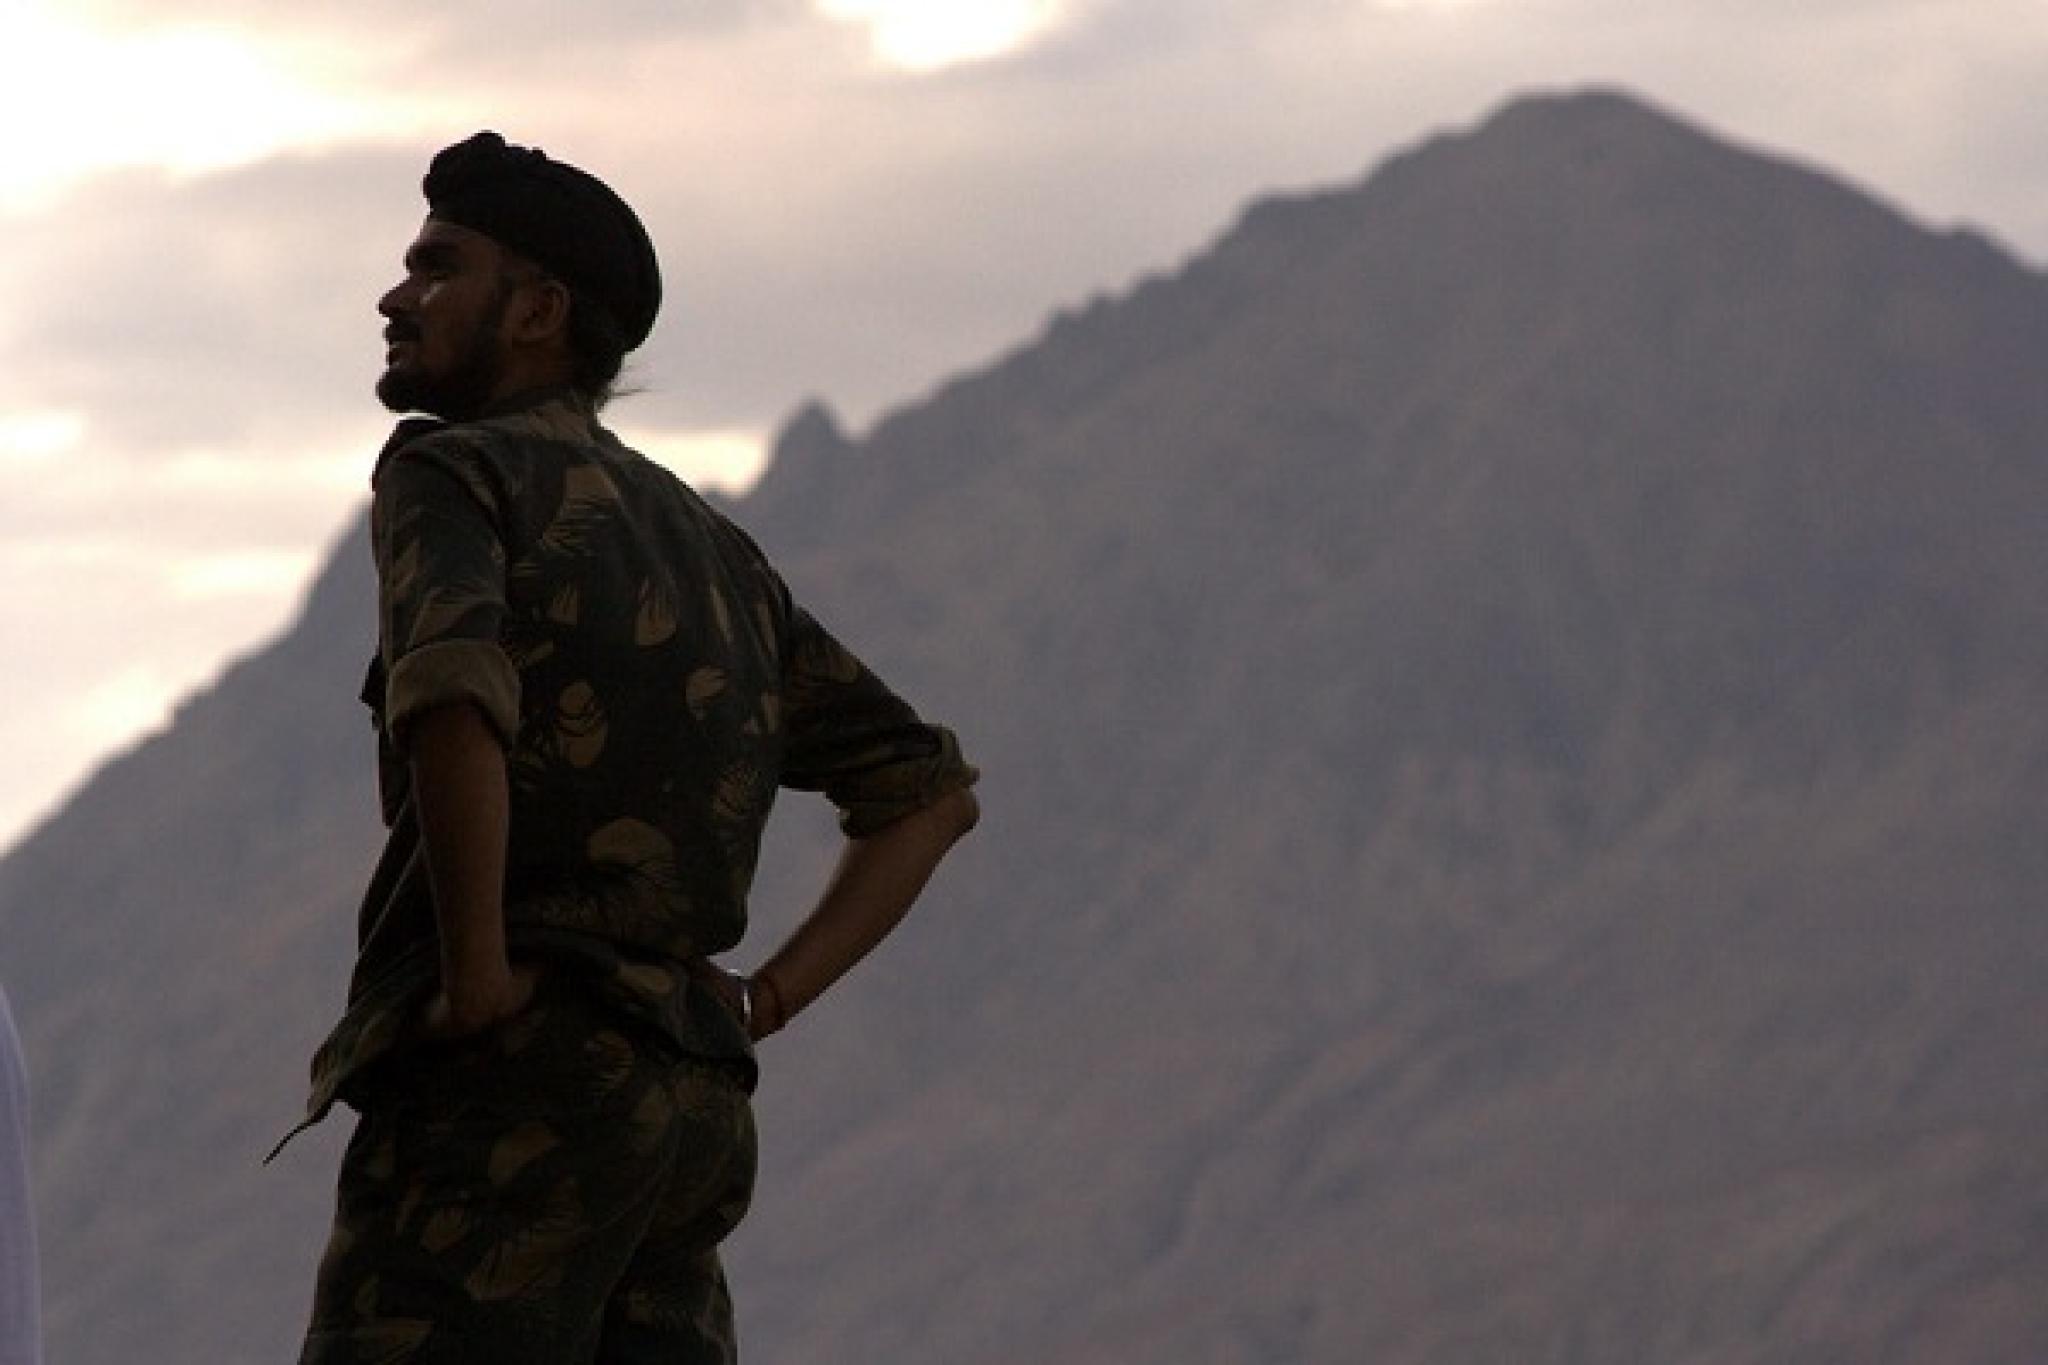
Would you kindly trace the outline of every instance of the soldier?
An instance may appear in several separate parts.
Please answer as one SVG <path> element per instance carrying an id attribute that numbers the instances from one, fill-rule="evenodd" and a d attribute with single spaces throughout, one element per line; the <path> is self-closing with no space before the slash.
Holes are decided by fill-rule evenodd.
<path id="1" fill-rule="evenodd" d="M 798 605 L 753 541 L 674 477 L 623 445 L 598 419 L 625 356 L 648 336 L 662 293 L 653 246 L 634 212 L 602 182 L 570 166 L 483 132 L 436 155 L 423 184 L 429 212 L 380 308 L 389 350 L 377 394 L 402 420 L 372 476 L 381 644 L 363 693 L 377 722 L 387 843 L 364 899 L 347 1012 L 315 1057 L 311 1122 L 340 1097 L 361 1113 L 340 1174 L 336 1223 L 319 1275 L 303 1362 L 733 1361 L 732 1308 L 716 1249 L 747 1209 L 754 1175 L 753 1043 L 784 1027 L 895 927 L 951 845 L 976 823 L 975 776 L 950 731 L 925 722 Z M 810 915 L 750 976 L 727 973 L 709 960 L 741 943 L 761 832 L 778 786 L 821 792 L 838 808 L 846 849 Z"/>

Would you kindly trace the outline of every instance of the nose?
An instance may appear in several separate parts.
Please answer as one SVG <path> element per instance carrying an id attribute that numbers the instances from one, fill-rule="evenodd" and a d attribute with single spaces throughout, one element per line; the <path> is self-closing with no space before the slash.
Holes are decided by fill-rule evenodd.
<path id="1" fill-rule="evenodd" d="M 376 306 L 377 312 L 387 319 L 395 319 L 404 309 L 404 301 L 408 291 L 408 282 L 402 281 L 385 292 L 378 300 Z"/>

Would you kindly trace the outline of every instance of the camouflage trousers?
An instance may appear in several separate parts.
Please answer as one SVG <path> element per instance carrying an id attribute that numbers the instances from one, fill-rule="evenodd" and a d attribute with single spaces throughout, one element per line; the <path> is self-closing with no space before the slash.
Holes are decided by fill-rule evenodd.
<path id="1" fill-rule="evenodd" d="M 357 1098 L 363 1112 L 341 1167 L 335 1226 L 320 1269 L 302 1365 L 535 1365 L 732 1362 L 737 1358 L 731 1302 L 716 1248 L 747 1210 L 755 1172 L 755 1138 L 749 1098 L 736 1080 L 712 1066 L 693 1064 L 567 985 L 544 982 L 533 1006 L 477 1038 L 411 1050 L 381 1066 Z"/>

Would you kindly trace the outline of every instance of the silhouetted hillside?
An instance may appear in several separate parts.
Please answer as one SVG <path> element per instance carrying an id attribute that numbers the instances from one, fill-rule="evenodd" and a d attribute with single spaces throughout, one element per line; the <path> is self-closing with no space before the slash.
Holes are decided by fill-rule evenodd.
<path id="1" fill-rule="evenodd" d="M 1185 266 L 1056 316 L 1041 336 L 853 437 L 816 404 L 794 419 L 766 481 L 740 508 L 803 596 L 927 710 L 956 724 L 986 772 L 984 826 L 901 937 L 766 1054 L 763 1196 L 731 1252 L 750 1356 L 767 1361 L 1081 1362 L 2004 1362 L 2048 1358 L 2048 714 L 2048 281 L 1974 234 L 1931 232 L 1820 173 L 1727 145 L 1622 95 L 1530 98 L 1391 160 L 1356 187 L 1263 200 Z M 352 700 L 371 626 L 362 545 L 348 544 L 290 637 L 237 669 L 0 865 L 0 961 L 36 1063 L 55 1360 L 259 1361 L 290 1349 L 323 1229 L 337 1130 L 259 1170 L 344 985 L 349 920 L 371 842 L 367 733 Z M 793 801 L 759 897 L 759 957 L 827 856 L 825 821 Z"/>

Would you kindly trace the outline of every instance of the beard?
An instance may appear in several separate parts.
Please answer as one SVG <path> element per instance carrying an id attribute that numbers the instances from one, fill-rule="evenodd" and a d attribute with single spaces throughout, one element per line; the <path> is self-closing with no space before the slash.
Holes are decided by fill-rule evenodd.
<path id="1" fill-rule="evenodd" d="M 395 413 L 420 412 L 454 422 L 476 417 L 495 392 L 504 367 L 495 338 L 510 300 L 510 288 L 501 288 L 493 302 L 477 320 L 454 362 L 437 372 L 427 370 L 417 361 L 389 364 L 374 386 L 377 397 L 387 409 Z M 395 340 L 419 341 L 418 328 L 408 323 L 394 322 L 388 332 Z"/>

